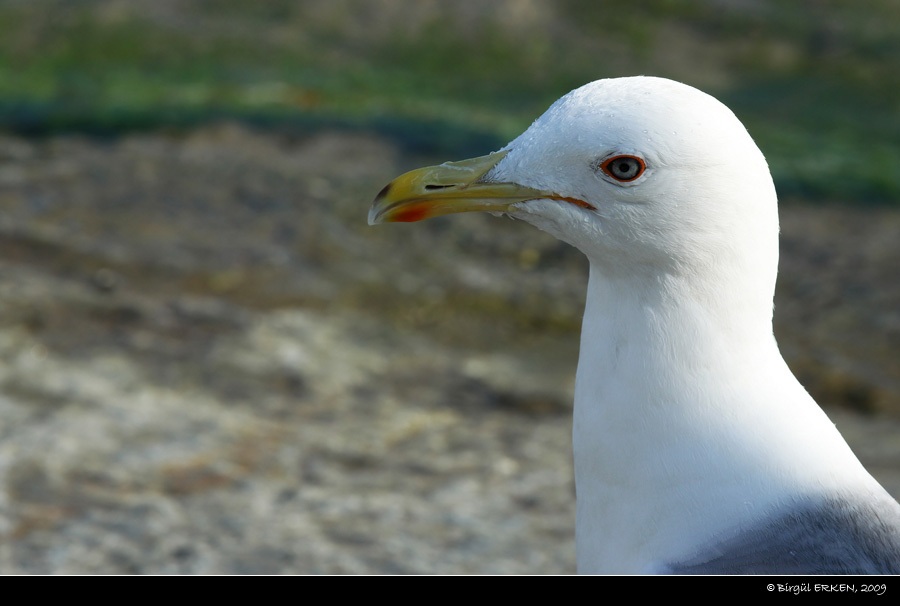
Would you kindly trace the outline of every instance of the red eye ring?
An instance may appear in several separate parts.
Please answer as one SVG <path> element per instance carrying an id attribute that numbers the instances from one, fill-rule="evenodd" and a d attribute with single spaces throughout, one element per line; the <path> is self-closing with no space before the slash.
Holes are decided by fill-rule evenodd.
<path id="1" fill-rule="evenodd" d="M 643 159 L 637 156 L 627 154 L 614 156 L 603 161 L 600 165 L 600 169 L 609 177 L 621 183 L 626 183 L 634 181 L 646 172 L 646 164 Z"/>

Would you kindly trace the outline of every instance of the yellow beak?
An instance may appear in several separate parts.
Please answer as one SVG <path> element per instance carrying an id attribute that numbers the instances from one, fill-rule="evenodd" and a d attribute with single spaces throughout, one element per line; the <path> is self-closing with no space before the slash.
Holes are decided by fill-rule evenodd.
<path id="1" fill-rule="evenodd" d="M 512 183 L 487 182 L 482 179 L 509 151 L 502 151 L 485 156 L 418 169 L 405 173 L 390 183 L 378 194 L 368 215 L 369 225 L 387 222 L 412 222 L 453 213 L 480 211 L 507 212 L 513 204 L 527 200 L 548 198 L 570 202 L 589 209 L 594 207 L 582 201 Z"/>

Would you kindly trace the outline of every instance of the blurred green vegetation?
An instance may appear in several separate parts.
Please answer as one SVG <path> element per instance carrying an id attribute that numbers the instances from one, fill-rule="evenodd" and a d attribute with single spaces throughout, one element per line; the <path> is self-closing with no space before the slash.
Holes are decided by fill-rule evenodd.
<path id="1" fill-rule="evenodd" d="M 0 128 L 28 136 L 74 131 L 110 135 L 135 129 L 186 128 L 209 120 L 237 119 L 278 129 L 304 131 L 322 128 L 373 129 L 418 150 L 452 155 L 487 152 L 519 133 L 554 100 L 571 89 L 593 79 L 643 73 L 674 78 L 707 90 L 727 103 L 742 118 L 768 158 L 782 198 L 900 203 L 900 3 L 895 0 L 831 1 L 658 0 L 633 2 L 508 0 L 498 2 L 402 0 L 325 0 L 248 2 L 235 0 L 1 0 L 0 5 Z"/>

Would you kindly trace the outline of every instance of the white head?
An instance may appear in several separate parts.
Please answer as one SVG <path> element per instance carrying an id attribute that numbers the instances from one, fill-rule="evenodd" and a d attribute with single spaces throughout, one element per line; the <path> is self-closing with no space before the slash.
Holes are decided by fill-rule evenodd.
<path id="1" fill-rule="evenodd" d="M 691 279 L 692 273 L 714 278 L 719 289 L 730 280 L 751 281 L 749 292 L 760 293 L 770 309 L 777 266 L 778 219 L 775 191 L 764 157 L 735 115 L 715 98 L 686 85 L 653 76 L 598 80 L 564 95 L 522 134 L 497 153 L 482 158 L 421 169 L 399 177 L 380 194 L 370 214 L 370 222 L 417 220 L 435 215 L 476 210 L 502 211 L 528 222 L 585 252 L 595 270 L 606 276 L 674 275 Z"/>
<path id="2" fill-rule="evenodd" d="M 510 213 L 579 248 L 605 272 L 636 271 L 641 264 L 671 268 L 713 263 L 725 256 L 737 261 L 743 255 L 753 256 L 753 265 L 768 264 L 772 273 L 777 263 L 777 213 L 775 192 L 764 157 L 733 113 L 714 98 L 686 85 L 660 78 L 636 77 L 595 81 L 562 97 L 522 135 L 508 144 L 509 153 L 487 176 L 488 180 L 515 182 L 536 189 L 550 191 L 589 202 L 595 211 L 553 201 L 533 200 L 515 204 Z M 618 156 L 633 156 L 642 160 L 647 168 L 637 178 L 624 182 L 601 168 L 605 162 Z"/>

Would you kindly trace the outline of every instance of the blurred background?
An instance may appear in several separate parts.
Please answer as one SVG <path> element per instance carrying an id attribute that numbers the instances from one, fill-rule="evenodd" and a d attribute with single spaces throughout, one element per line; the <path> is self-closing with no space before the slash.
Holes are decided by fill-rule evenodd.
<path id="1" fill-rule="evenodd" d="M 597 78 L 644 74 L 674 78 L 716 95 L 742 119 L 768 158 L 781 200 L 782 256 L 775 312 L 776 334 L 789 364 L 889 491 L 900 496 L 900 236 L 900 5 L 893 1 L 634 1 L 236 0 L 0 0 L 0 573 L 574 573 L 574 493 L 570 457 L 571 399 L 587 265 L 577 252 L 522 223 L 482 215 L 460 215 L 412 225 L 366 226 L 366 213 L 375 194 L 394 176 L 420 165 L 488 153 L 520 133 L 560 95 Z"/>

